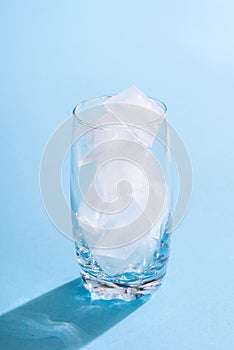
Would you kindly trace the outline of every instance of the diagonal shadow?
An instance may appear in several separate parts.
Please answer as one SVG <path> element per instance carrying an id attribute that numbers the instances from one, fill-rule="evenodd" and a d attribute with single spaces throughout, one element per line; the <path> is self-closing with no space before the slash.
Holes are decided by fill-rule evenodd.
<path id="1" fill-rule="evenodd" d="M 141 306 L 149 297 L 144 297 L 132 302 L 127 302 L 119 300 L 104 301 L 102 300 L 91 300 L 89 294 L 82 285 L 80 278 L 70 282 L 47 293 L 0 317 L 0 349 L 9 350 L 17 349 L 28 350 L 55 350 L 78 349 L 85 345 L 99 336 Z"/>

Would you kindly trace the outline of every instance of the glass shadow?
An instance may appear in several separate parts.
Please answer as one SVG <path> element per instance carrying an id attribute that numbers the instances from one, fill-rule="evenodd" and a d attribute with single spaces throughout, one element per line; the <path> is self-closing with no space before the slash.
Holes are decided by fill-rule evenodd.
<path id="1" fill-rule="evenodd" d="M 20 349 L 25 350 L 54 350 L 79 349 L 106 331 L 141 306 L 149 297 L 143 297 L 131 302 L 127 302 L 119 300 L 113 300 L 109 301 L 97 300 L 92 301 L 89 294 L 82 285 L 81 277 L 53 290 L 5 314 L 0 317 L 0 348 L 6 350 Z"/>

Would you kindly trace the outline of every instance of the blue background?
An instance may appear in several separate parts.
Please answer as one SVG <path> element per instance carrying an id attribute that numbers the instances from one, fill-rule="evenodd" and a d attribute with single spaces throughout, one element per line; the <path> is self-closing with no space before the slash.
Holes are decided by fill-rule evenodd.
<path id="1" fill-rule="evenodd" d="M 2 340 L 5 349 L 13 349 L 15 344 L 23 349 L 53 349 L 78 348 L 83 344 L 88 349 L 194 349 L 231 349 L 234 345 L 234 262 L 233 187 L 234 183 L 233 141 L 234 35 L 234 2 L 230 0 L 166 1 L 62 1 L 26 1 L 6 0 L 0 2 L 1 30 L 1 121 L 1 179 L 0 312 L 5 313 L 47 292 L 52 291 L 19 311 L 13 311 L 0 329 L 0 345 Z M 73 243 L 58 233 L 49 220 L 41 203 L 39 185 L 39 167 L 43 150 L 48 139 L 58 125 L 71 114 L 73 106 L 84 99 L 118 92 L 134 84 L 146 94 L 160 99 L 168 105 L 168 118 L 184 140 L 192 160 L 194 175 L 194 187 L 191 205 L 185 220 L 174 234 L 167 278 L 158 292 L 147 303 L 138 302 L 134 304 L 96 302 L 90 303 L 78 280 L 69 285 L 64 284 L 79 277 Z M 21 312 L 38 312 L 42 309 L 55 324 L 52 343 L 48 332 L 38 330 L 44 321 L 29 315 L 22 332 L 16 327 L 11 331 L 8 325 L 18 318 L 21 325 Z M 81 338 L 68 337 L 73 321 Z M 34 328 L 34 342 L 30 343 L 28 332 Z"/>

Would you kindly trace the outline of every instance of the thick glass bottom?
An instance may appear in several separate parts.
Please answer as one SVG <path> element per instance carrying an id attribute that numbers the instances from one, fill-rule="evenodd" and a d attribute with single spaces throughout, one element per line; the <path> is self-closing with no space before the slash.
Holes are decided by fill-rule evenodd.
<path id="1" fill-rule="evenodd" d="M 157 245 L 155 240 L 145 237 L 143 242 L 137 242 L 137 248 L 130 245 L 107 251 L 93 252 L 84 242 L 76 243 L 77 260 L 80 266 L 84 287 L 91 293 L 91 299 L 102 299 L 106 300 L 115 299 L 120 299 L 130 301 L 147 294 L 153 294 L 161 284 L 166 271 L 169 254 L 170 237 L 165 231 L 160 241 L 160 245 Z"/>
<path id="2" fill-rule="evenodd" d="M 105 281 L 98 280 L 98 279 L 91 276 L 86 273 L 82 274 L 82 278 L 84 286 L 91 294 L 91 299 L 94 300 L 99 299 L 108 300 L 115 299 L 119 299 L 127 301 L 131 301 L 137 299 L 142 296 L 147 295 L 153 294 L 160 286 L 165 275 L 165 273 L 156 279 L 154 280 L 144 282 L 144 280 L 142 284 L 135 284 L 121 285 L 116 283 Z"/>

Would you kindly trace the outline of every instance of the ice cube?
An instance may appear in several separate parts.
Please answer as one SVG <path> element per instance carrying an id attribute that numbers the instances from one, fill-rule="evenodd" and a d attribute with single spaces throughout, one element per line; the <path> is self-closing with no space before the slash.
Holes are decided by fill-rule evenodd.
<path id="1" fill-rule="evenodd" d="M 163 110 L 151 99 L 147 97 L 138 89 L 133 85 L 132 86 L 107 100 L 104 104 L 107 105 L 114 103 L 120 103 L 131 104 L 143 107 L 152 111 L 157 115 L 159 116 L 159 117 L 163 115 Z"/>
<path id="2" fill-rule="evenodd" d="M 161 125 L 164 120 L 165 114 L 166 111 L 157 105 L 155 101 L 147 97 L 138 89 L 134 86 L 132 86 L 120 93 L 112 97 L 105 102 L 104 103 L 107 110 L 110 114 L 114 115 L 117 121 L 124 125 L 128 125 L 132 133 L 135 137 L 135 139 L 141 142 L 147 147 L 151 147 L 160 129 Z M 129 124 L 136 127 L 133 129 L 130 128 Z M 113 121 L 115 119 L 112 117 Z"/>
<path id="3" fill-rule="evenodd" d="M 141 273 L 149 266 L 152 261 L 154 254 L 159 248 L 159 240 L 152 238 L 151 232 L 150 232 L 140 239 L 125 246 L 120 247 L 112 249 L 91 248 L 91 252 L 95 259 L 105 273 L 112 275 L 120 274 L 128 272 Z"/>

